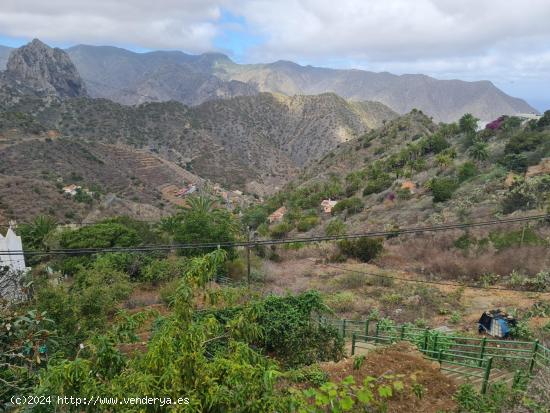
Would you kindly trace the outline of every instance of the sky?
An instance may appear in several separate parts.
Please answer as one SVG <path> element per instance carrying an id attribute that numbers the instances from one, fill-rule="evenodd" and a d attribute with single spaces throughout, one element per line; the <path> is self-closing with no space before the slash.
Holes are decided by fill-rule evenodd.
<path id="1" fill-rule="evenodd" d="M 223 52 L 239 63 L 268 62 L 283 59 L 317 66 L 385 71 L 398 74 L 421 73 L 443 79 L 490 80 L 507 93 L 524 99 L 541 111 L 550 108 L 550 0 L 256 0 L 57 0 L 2 0 L 0 4 L 0 44 L 17 47 L 36 37 L 53 46 L 66 47 L 77 44 L 115 45 L 139 52 L 162 49 L 198 53 L 213 51 Z"/>

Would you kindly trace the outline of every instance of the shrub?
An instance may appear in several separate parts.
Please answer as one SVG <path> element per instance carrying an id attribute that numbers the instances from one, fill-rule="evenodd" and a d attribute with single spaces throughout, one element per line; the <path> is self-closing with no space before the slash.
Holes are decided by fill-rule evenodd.
<path id="1" fill-rule="evenodd" d="M 516 134 L 510 139 L 506 145 L 504 150 L 506 154 L 513 153 L 519 154 L 523 152 L 531 151 L 537 149 L 538 146 L 548 142 L 550 138 L 549 134 L 545 132 L 526 131 Z"/>
<path id="2" fill-rule="evenodd" d="M 346 289 L 355 289 L 363 287 L 366 285 L 368 280 L 364 274 L 356 273 L 347 273 L 340 278 L 336 281 L 339 286 Z"/>
<path id="3" fill-rule="evenodd" d="M 337 312 L 342 313 L 353 311 L 355 307 L 356 298 L 355 294 L 349 291 L 339 292 L 332 294 L 326 298 L 326 302 L 328 306 L 332 309 Z"/>
<path id="4" fill-rule="evenodd" d="M 316 322 L 311 319 L 314 314 L 323 314 L 328 310 L 322 301 L 320 294 L 314 291 L 310 291 L 299 295 L 280 297 L 273 295 L 269 296 L 257 305 L 258 317 L 258 323 L 263 331 L 262 345 L 267 352 L 272 353 L 287 366 L 298 366 L 311 364 L 318 361 L 339 360 L 343 355 L 343 339 L 338 336 L 338 332 L 334 328 Z"/>
<path id="5" fill-rule="evenodd" d="M 458 172 L 458 178 L 460 182 L 463 182 L 477 175 L 478 171 L 476 166 L 473 162 L 467 161 L 460 166 Z"/>
<path id="6" fill-rule="evenodd" d="M 495 248 L 499 251 L 503 249 L 521 245 L 545 245 L 546 243 L 544 239 L 538 236 L 538 234 L 531 228 L 527 228 L 515 231 L 494 231 L 489 234 L 489 239 Z"/>
<path id="7" fill-rule="evenodd" d="M 511 153 L 506 155 L 501 159 L 500 163 L 509 170 L 520 173 L 522 173 L 526 171 L 529 165 L 527 157 L 525 154 L 519 154 Z"/>
<path id="8" fill-rule="evenodd" d="M 339 218 L 334 218 L 326 225 L 325 230 L 325 234 L 328 236 L 334 236 L 341 235 L 346 233 L 346 224 Z"/>
<path id="9" fill-rule="evenodd" d="M 183 276 L 186 268 L 187 263 L 186 259 L 171 259 L 155 260 L 145 266 L 141 275 L 140 279 L 156 284 L 163 281 Z"/>
<path id="10" fill-rule="evenodd" d="M 375 178 L 368 180 L 367 185 L 363 191 L 363 196 L 367 196 L 374 193 L 379 193 L 391 187 L 393 180 L 388 174 L 383 174 Z"/>
<path id="11" fill-rule="evenodd" d="M 287 221 L 283 221 L 274 225 L 270 228 L 270 233 L 272 237 L 277 238 L 282 238 L 286 236 L 293 228 L 291 224 Z"/>
<path id="12" fill-rule="evenodd" d="M 398 199 L 402 200 L 406 200 L 411 199 L 412 195 L 412 194 L 408 188 L 401 188 L 396 191 L 397 197 Z"/>
<path id="13" fill-rule="evenodd" d="M 257 228 L 267 220 L 268 214 L 265 207 L 261 206 L 255 206 L 248 209 L 244 212 L 242 219 L 243 223 L 253 229 Z"/>
<path id="14" fill-rule="evenodd" d="M 356 258 L 363 262 L 368 262 L 377 257 L 383 250 L 383 240 L 374 238 L 362 237 L 363 238 L 341 240 L 338 245 L 341 252 L 348 257 Z"/>
<path id="15" fill-rule="evenodd" d="M 474 245 L 476 241 L 475 239 L 470 237 L 468 234 L 464 234 L 455 240 L 453 243 L 454 246 L 459 249 L 465 250 L 469 249 L 472 245 Z"/>
<path id="16" fill-rule="evenodd" d="M 211 201 L 201 197 L 193 198 L 188 201 L 190 208 L 183 211 L 168 219 L 163 221 L 163 227 L 169 234 L 173 236 L 174 241 L 179 244 L 200 243 L 222 243 L 235 241 L 239 228 L 233 216 L 226 210 L 214 208 Z M 197 248 L 181 250 L 181 255 L 194 256 L 201 255 L 216 249 L 216 246 L 211 249 Z M 231 259 L 234 254 L 234 248 L 224 247 L 230 254 Z"/>
<path id="17" fill-rule="evenodd" d="M 443 135 L 444 134 L 436 133 L 427 138 L 426 143 L 426 149 L 430 152 L 437 154 L 441 152 L 450 147 L 450 144 Z"/>
<path id="18" fill-rule="evenodd" d="M 455 179 L 448 177 L 441 178 L 434 178 L 431 183 L 431 188 L 434 202 L 444 202 L 450 199 L 455 191 L 458 187 L 458 185 Z"/>
<path id="19" fill-rule="evenodd" d="M 311 229 L 316 226 L 319 222 L 319 218 L 316 216 L 308 216 L 300 218 L 296 226 L 299 232 L 305 232 Z"/>
<path id="20" fill-rule="evenodd" d="M 76 230 L 66 230 L 61 234 L 60 243 L 61 247 L 74 249 L 83 248 L 98 248 L 121 247 L 126 247 L 139 245 L 141 241 L 137 231 L 122 224 L 114 222 L 105 222 L 97 224 L 83 227 Z"/>
<path id="21" fill-rule="evenodd" d="M 354 214 L 360 212 L 364 207 L 363 203 L 360 199 L 356 197 L 352 197 L 338 202 L 333 209 L 333 213 L 337 214 L 345 211 L 349 214 Z"/>

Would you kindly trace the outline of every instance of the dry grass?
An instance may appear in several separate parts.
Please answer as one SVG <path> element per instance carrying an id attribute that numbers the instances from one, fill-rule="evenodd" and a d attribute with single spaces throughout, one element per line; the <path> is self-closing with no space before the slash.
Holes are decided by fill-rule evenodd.
<path id="1" fill-rule="evenodd" d="M 453 237 L 449 235 L 434 238 L 421 238 L 386 245 L 386 254 L 377 260 L 377 263 L 384 267 L 399 268 L 420 273 L 432 275 L 444 279 L 461 279 L 476 280 L 486 274 L 498 274 L 502 276 L 507 276 L 515 270 L 530 275 L 534 275 L 550 266 L 550 250 L 544 246 L 526 246 L 503 250 L 499 252 L 491 248 L 479 253 L 466 253 L 452 246 Z"/>

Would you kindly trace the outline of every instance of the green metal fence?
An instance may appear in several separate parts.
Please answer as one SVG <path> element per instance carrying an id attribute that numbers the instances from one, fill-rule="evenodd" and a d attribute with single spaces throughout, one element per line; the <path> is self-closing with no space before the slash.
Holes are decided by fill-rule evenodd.
<path id="1" fill-rule="evenodd" d="M 352 353 L 366 344 L 390 344 L 400 341 L 407 341 L 412 343 L 428 358 L 439 361 L 442 370 L 449 370 L 449 365 L 455 365 L 467 367 L 474 370 L 462 372 L 454 371 L 465 376 L 474 375 L 482 380 L 482 391 L 486 392 L 491 370 L 497 362 L 501 364 L 506 368 L 517 371 L 521 371 L 531 376 L 536 369 L 543 367 L 550 366 L 550 350 L 537 341 L 500 340 L 486 337 L 472 337 L 450 334 L 426 328 L 420 328 L 405 324 L 401 325 L 396 325 L 386 322 L 367 320 L 355 320 L 320 318 L 318 321 L 331 325 L 339 331 L 342 336 L 352 338 Z M 477 368 L 479 373 L 473 372 Z"/>

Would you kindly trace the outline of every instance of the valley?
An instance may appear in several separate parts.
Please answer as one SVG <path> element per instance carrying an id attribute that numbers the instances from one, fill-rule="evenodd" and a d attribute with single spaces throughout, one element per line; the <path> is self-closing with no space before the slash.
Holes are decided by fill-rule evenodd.
<path id="1" fill-rule="evenodd" d="M 63 51 L 36 40 L 11 52 L 0 75 L 0 358 L 0 409 L 14 407 L 7 400 L 18 395 L 142 397 L 148 395 L 189 399 L 182 411 L 229 412 L 337 412 L 346 411 L 456 413 L 544 412 L 548 401 L 550 359 L 550 110 L 539 116 L 524 102 L 505 95 L 488 82 L 440 81 L 422 76 L 324 69 L 281 61 L 269 64 L 238 65 L 222 54 L 187 55 L 179 52 L 135 53 L 112 47 L 76 46 Z M 490 328 L 479 327 L 483 316 L 494 317 Z M 0 47 L 0 66 L 8 50 Z M 100 405 L 99 411 L 113 411 L 112 406 Z"/>

